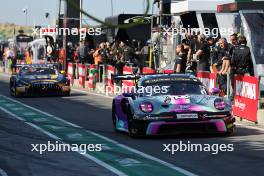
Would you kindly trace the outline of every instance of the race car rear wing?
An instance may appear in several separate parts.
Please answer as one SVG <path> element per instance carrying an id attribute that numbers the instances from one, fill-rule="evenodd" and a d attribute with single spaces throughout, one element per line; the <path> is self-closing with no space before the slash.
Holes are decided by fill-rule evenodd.
<path id="1" fill-rule="evenodd" d="M 111 77 L 112 80 L 137 80 L 141 78 L 142 77 L 149 75 L 172 75 L 170 76 L 177 75 L 187 75 L 193 78 L 195 78 L 195 76 L 189 73 L 186 74 L 182 73 L 152 73 L 148 74 L 126 74 L 118 75 L 112 74 Z"/>
<path id="2" fill-rule="evenodd" d="M 26 66 L 37 67 L 55 67 L 53 66 L 57 67 L 59 65 L 57 64 L 17 64 L 14 66 L 18 68 Z"/>
<path id="3" fill-rule="evenodd" d="M 126 74 L 120 75 L 116 75 L 112 74 L 111 77 L 112 80 L 120 81 L 121 80 L 137 80 L 141 78 L 141 76 L 140 75 Z"/>
<path id="4" fill-rule="evenodd" d="M 59 70 L 59 65 L 57 64 L 16 64 L 15 66 L 14 64 L 15 72 L 11 73 L 15 75 L 19 73 L 20 69 L 27 66 L 32 67 L 43 67 L 41 68 L 45 67 L 52 68 Z"/>

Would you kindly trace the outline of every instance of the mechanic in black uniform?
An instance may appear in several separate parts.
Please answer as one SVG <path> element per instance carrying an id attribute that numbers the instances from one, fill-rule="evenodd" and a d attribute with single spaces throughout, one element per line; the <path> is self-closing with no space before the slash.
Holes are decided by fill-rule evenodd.
<path id="1" fill-rule="evenodd" d="M 225 72 L 222 70 L 226 70 L 227 68 L 223 68 L 223 67 L 227 67 L 223 64 L 226 60 L 229 63 L 230 63 L 231 58 L 230 53 L 230 49 L 227 41 L 226 38 L 220 38 L 218 42 L 218 45 L 214 51 L 214 54 L 213 65 L 215 65 L 217 69 L 218 74 L 217 77 L 217 81 L 221 90 L 222 90 L 225 95 L 227 92 L 227 80 L 226 71 Z M 227 64 L 229 65 L 231 64 Z"/>
<path id="2" fill-rule="evenodd" d="M 238 41 L 239 45 L 234 49 L 232 57 L 231 64 L 233 68 L 234 74 L 245 75 L 249 75 L 253 76 L 254 75 L 253 68 L 253 64 L 252 62 L 250 49 L 247 45 L 247 41 L 245 37 L 244 36 L 240 36 Z"/>
<path id="3" fill-rule="evenodd" d="M 254 74 L 253 64 L 251 56 L 250 48 L 247 45 L 247 41 L 246 37 L 242 36 L 240 36 L 238 40 L 238 46 L 233 50 L 233 54 L 231 60 L 231 69 L 230 74 L 231 84 L 233 88 L 234 86 L 234 75 L 236 74 L 244 76 L 245 75 L 249 75 L 253 76 Z M 231 96 L 231 100 L 233 100 L 234 96 L 234 91 L 233 91 Z"/>
<path id="4" fill-rule="evenodd" d="M 175 67 L 176 73 L 185 73 L 187 62 L 187 53 L 184 49 L 184 45 L 181 44 L 176 47 L 176 52 Z"/>
<path id="5" fill-rule="evenodd" d="M 210 37 L 207 37 L 206 42 L 202 43 L 199 50 L 196 53 L 196 55 L 199 60 L 198 64 L 198 68 L 197 71 L 210 71 L 210 45 L 211 47 L 214 43 L 214 40 L 212 36 L 208 36 Z"/>

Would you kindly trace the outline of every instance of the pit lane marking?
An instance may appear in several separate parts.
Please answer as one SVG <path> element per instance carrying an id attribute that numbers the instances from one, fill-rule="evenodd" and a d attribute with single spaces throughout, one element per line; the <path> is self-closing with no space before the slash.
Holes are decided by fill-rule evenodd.
<path id="1" fill-rule="evenodd" d="M 104 167 L 114 173 L 121 176 L 128 176 L 128 175 L 118 170 L 104 162 L 100 160 L 99 160 L 91 155 L 87 154 L 82 154 L 79 152 L 81 151 L 77 152 L 86 158 L 87 158 Z M 25 123 L 32 127 L 36 129 L 50 137 L 54 139 L 63 143 L 61 138 L 58 137 L 45 130 L 44 130 L 36 125 L 32 123 L 28 122 Z M 6 113 L 22 121 L 24 121 L 26 120 L 19 116 L 9 111 L 2 107 L 0 107 L 0 111 L 1 110 Z M 9 98 L 2 95 L 0 95 L 12 101 L 14 101 L 18 103 L 19 104 L 23 105 L 24 104 L 18 101 L 14 100 L 13 100 Z M 1 176 L 7 176 L 9 175 L 4 175 L 5 172 L 1 173 L 1 169 L 0 171 L 0 174 L 4 174 Z M 25 106 L 27 106 L 26 104 Z"/>
<path id="2" fill-rule="evenodd" d="M 25 109 L 21 107 L 13 107 L 15 108 L 10 108 L 14 111 L 20 111 Z"/>
<path id="3" fill-rule="evenodd" d="M 149 155 L 127 146 L 119 143 L 113 140 L 91 131 L 86 130 L 79 126 L 66 121 L 55 116 L 35 108 L 18 101 L 10 98 L 3 95 L 0 95 L 1 96 L 6 99 L 19 104 L 30 109 L 41 113 L 46 115 L 48 120 L 48 117 L 50 117 L 55 119 L 66 124 L 70 125 L 70 128 L 75 127 L 75 131 L 79 129 L 84 131 L 88 134 L 87 138 L 93 138 L 93 140 L 97 140 L 92 137 L 97 137 L 98 142 L 100 139 L 102 144 L 106 141 L 109 142 L 109 145 L 114 147 L 120 154 L 124 154 L 134 156 L 142 161 L 143 165 L 137 166 L 139 167 L 144 165 L 148 167 L 149 171 L 155 172 L 155 169 L 161 172 L 163 172 L 167 175 L 174 175 L 176 174 L 181 175 L 196 176 L 195 174 L 174 165 Z M 109 153 L 110 152 L 104 152 L 105 156 L 106 162 L 104 162 L 102 156 L 99 160 L 97 157 L 87 153 L 83 156 L 106 168 L 107 169 L 118 175 L 131 175 L 131 171 L 139 172 L 144 175 L 143 173 L 146 173 L 146 169 L 141 170 L 138 168 L 127 170 L 121 165 L 117 166 L 114 162 L 110 162 L 110 164 L 106 163 L 108 159 L 108 163 L 112 159 L 118 158 L 123 159 L 119 155 L 112 155 L 111 153 L 112 158 L 107 158 Z M 32 123 L 26 123 L 51 137 L 55 139 L 60 139 L 61 142 L 64 142 L 59 137 L 51 133 L 46 129 L 42 126 L 37 126 Z M 19 119 L 26 120 L 7 110 L 5 112 Z M 113 154 L 117 151 L 114 150 L 110 153 L 114 152 Z M 29 116 L 24 118 L 30 118 Z"/>
<path id="4" fill-rule="evenodd" d="M 28 116 L 34 116 L 38 114 L 31 112 L 30 112 L 24 112 L 23 115 Z"/>
<path id="5" fill-rule="evenodd" d="M 142 165 L 143 164 L 139 161 L 131 158 L 124 158 L 126 159 L 121 159 L 116 161 L 120 163 L 120 165 L 127 167 L 138 165 Z"/>
<path id="6" fill-rule="evenodd" d="M 8 107 L 12 107 L 16 106 L 16 105 L 12 103 L 8 103 L 4 105 Z"/>
<path id="7" fill-rule="evenodd" d="M 81 138 L 82 136 L 82 134 L 77 133 L 73 133 L 68 135 L 67 134 L 68 138 Z"/>
<path id="8" fill-rule="evenodd" d="M 103 95 L 96 93 L 86 91 L 80 90 L 73 88 L 70 89 L 76 92 L 83 93 L 87 95 L 93 95 L 106 98 L 111 99 L 115 98 L 114 97 L 110 97 L 110 96 Z"/>
<path id="9" fill-rule="evenodd" d="M 243 128 L 253 129 L 257 130 L 264 131 L 264 129 L 259 127 L 256 127 L 252 126 L 239 123 L 235 123 L 237 127 L 238 126 L 239 126 Z"/>

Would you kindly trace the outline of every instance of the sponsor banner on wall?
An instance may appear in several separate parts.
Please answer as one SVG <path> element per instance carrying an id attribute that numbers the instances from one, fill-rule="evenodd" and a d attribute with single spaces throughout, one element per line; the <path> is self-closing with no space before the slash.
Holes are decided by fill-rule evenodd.
<path id="1" fill-rule="evenodd" d="M 234 115 L 246 119 L 250 121 L 257 122 L 258 99 L 259 93 L 259 80 L 257 77 L 245 76 L 235 76 L 234 95 L 234 102 L 233 109 Z"/>
<path id="2" fill-rule="evenodd" d="M 204 72 L 198 72 L 197 74 L 197 78 L 204 84 L 209 91 L 213 88 L 217 87 L 216 86 L 216 75 L 214 73 Z"/>

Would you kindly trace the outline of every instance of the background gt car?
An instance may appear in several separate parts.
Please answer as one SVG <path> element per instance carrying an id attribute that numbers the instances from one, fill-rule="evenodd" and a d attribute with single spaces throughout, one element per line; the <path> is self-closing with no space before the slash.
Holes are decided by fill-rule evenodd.
<path id="1" fill-rule="evenodd" d="M 69 96 L 71 91 L 70 86 L 70 82 L 68 78 L 63 74 L 60 74 L 58 70 L 56 69 L 55 65 L 49 65 L 45 64 L 41 65 L 36 65 L 32 64 L 34 65 L 20 65 L 20 70 L 18 74 L 16 75 L 12 75 L 10 79 L 10 91 L 11 95 L 16 97 L 23 96 L 45 96 L 60 95 Z"/>
<path id="2" fill-rule="evenodd" d="M 161 87 L 160 90 L 165 87 L 169 88 L 167 92 L 162 91 L 158 93 L 147 94 L 146 92 L 142 93 L 135 92 L 131 93 L 124 93 L 115 97 L 112 104 L 112 119 L 115 131 L 126 131 L 131 137 L 150 135 L 172 135 L 182 133 L 216 133 L 229 134 L 233 133 L 235 119 L 232 115 L 232 110 L 231 103 L 223 97 L 209 95 L 208 91 L 202 83 L 193 75 L 173 74 L 157 74 L 155 75 L 145 75 L 137 77 L 138 76 L 115 76 L 114 79 L 118 80 L 139 79 L 137 83 L 136 87 L 152 88 L 157 86 Z"/>

